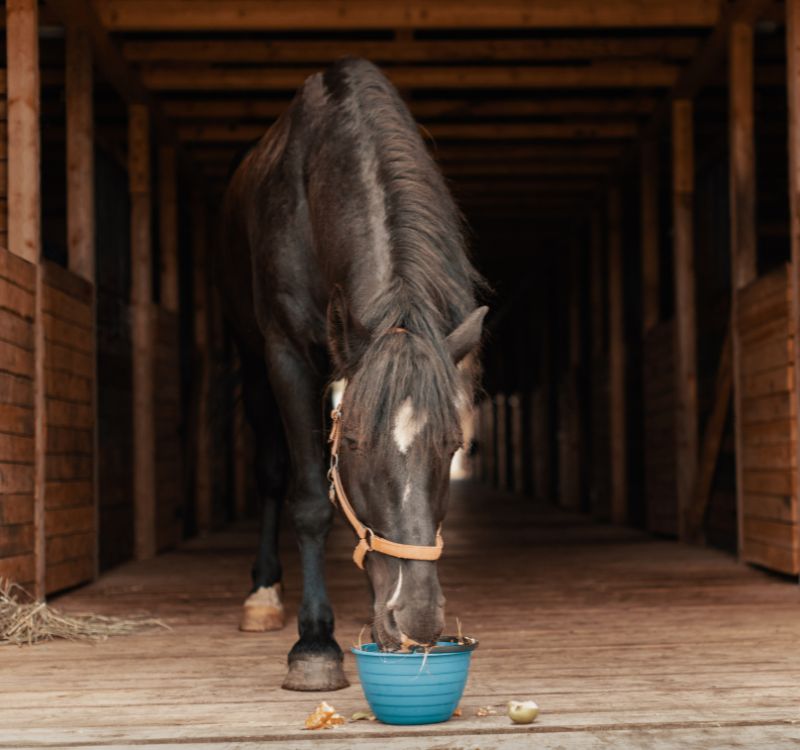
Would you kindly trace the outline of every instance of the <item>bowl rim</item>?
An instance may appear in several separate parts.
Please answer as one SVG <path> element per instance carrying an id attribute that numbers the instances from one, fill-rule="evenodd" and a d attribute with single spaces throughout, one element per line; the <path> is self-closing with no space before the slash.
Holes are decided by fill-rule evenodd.
<path id="1" fill-rule="evenodd" d="M 427 651 L 428 657 L 449 655 L 474 651 L 479 646 L 479 639 L 465 636 L 459 640 L 458 636 L 439 636 L 438 643 L 445 642 L 449 644 L 444 646 L 438 645 Z M 417 645 L 407 652 L 397 652 L 376 650 L 365 650 L 363 646 L 378 646 L 374 643 L 362 644 L 362 647 L 352 646 L 350 650 L 354 654 L 359 656 L 376 657 L 405 658 L 413 657 L 420 658 L 426 654 L 425 649 Z"/>

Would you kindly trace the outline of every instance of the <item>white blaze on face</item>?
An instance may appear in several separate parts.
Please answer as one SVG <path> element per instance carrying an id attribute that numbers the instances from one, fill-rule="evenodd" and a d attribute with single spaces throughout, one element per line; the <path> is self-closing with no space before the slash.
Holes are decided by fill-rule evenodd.
<path id="1" fill-rule="evenodd" d="M 407 481 L 405 485 L 402 497 L 401 502 L 404 506 L 406 504 L 410 496 L 411 490 L 411 482 Z"/>
<path id="2" fill-rule="evenodd" d="M 402 567 L 400 567 L 397 583 L 395 589 L 390 598 L 386 603 L 386 607 L 389 608 L 393 607 L 397 602 L 401 591 L 403 578 L 402 573 Z"/>
<path id="3" fill-rule="evenodd" d="M 415 413 L 410 397 L 402 403 L 395 416 L 393 434 L 395 442 L 399 450 L 402 454 L 406 454 L 409 448 L 424 427 L 427 421 L 427 416 L 424 412 L 419 414 Z"/>

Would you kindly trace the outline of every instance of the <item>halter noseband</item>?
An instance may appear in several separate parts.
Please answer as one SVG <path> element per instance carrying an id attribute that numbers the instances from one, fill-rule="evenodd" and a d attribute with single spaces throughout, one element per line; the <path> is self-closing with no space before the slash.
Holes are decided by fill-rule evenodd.
<path id="1" fill-rule="evenodd" d="M 338 459 L 341 434 L 341 408 L 337 407 L 331 413 L 332 427 L 329 439 L 331 446 L 331 456 L 328 477 L 330 482 L 329 497 L 334 505 L 338 504 L 359 538 L 353 554 L 353 560 L 360 569 L 364 570 L 364 559 L 369 552 L 377 552 L 400 559 L 431 561 L 439 560 L 444 545 L 440 527 L 436 529 L 436 545 L 430 546 L 412 545 L 393 542 L 377 535 L 372 529 L 361 523 L 347 497 L 338 468 Z"/>

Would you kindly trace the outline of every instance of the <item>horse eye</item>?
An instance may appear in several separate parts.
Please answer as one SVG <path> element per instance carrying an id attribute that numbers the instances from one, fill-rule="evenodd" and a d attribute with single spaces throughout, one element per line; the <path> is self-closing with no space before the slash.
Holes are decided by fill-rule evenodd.
<path id="1" fill-rule="evenodd" d="M 359 449 L 359 442 L 355 438 L 344 436 L 344 441 L 348 449 L 354 451 Z"/>

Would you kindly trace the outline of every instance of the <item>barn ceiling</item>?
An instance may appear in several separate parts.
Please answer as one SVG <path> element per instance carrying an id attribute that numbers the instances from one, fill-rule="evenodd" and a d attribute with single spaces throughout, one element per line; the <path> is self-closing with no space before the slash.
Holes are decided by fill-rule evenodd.
<path id="1" fill-rule="evenodd" d="M 155 102 L 160 122 L 179 142 L 186 155 L 216 190 L 221 188 L 235 154 L 266 131 L 307 76 L 346 54 L 366 57 L 379 64 L 399 88 L 421 126 L 469 217 L 529 214 L 548 217 L 583 213 L 663 116 L 670 95 L 689 82 L 696 69 L 721 57 L 713 32 L 733 8 L 763 20 L 781 22 L 782 5 L 764 0 L 731 4 L 718 0 L 450 0 L 436 2 L 351 0 L 94 0 L 92 5 L 76 0 L 52 0 L 47 3 L 57 15 L 77 12 L 79 6 L 93 7 L 99 28 L 123 63 L 98 68 Z M 782 82 L 780 39 L 772 49 L 766 44 L 757 72 L 761 80 Z"/>

